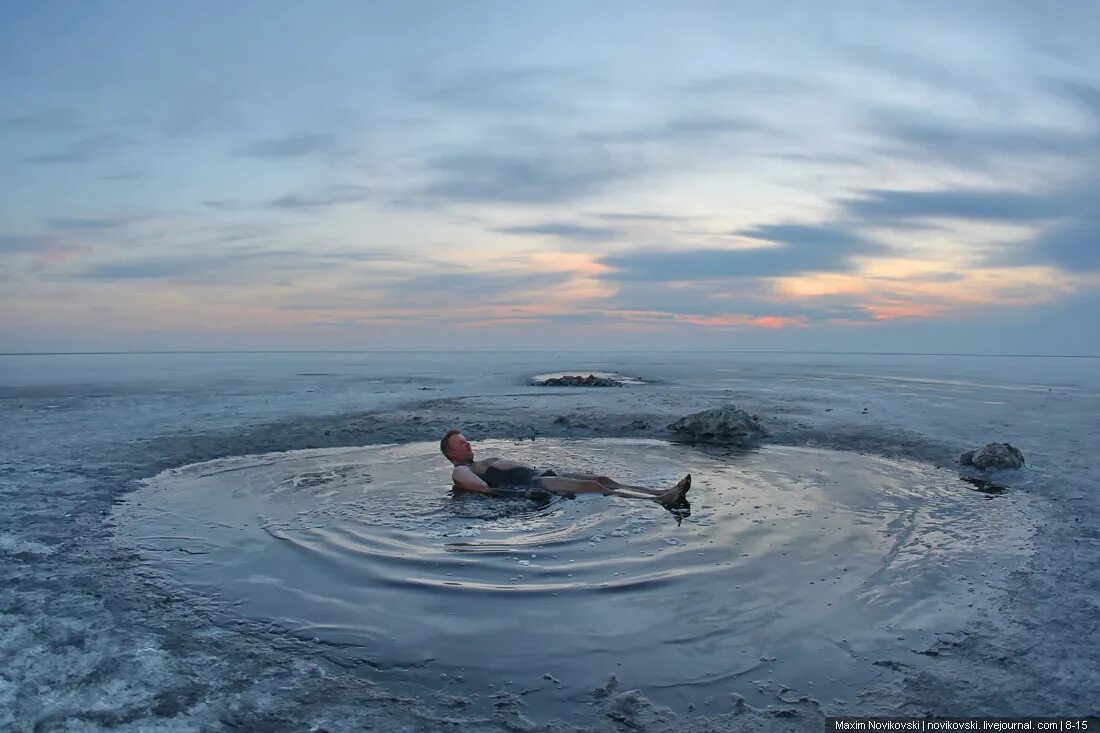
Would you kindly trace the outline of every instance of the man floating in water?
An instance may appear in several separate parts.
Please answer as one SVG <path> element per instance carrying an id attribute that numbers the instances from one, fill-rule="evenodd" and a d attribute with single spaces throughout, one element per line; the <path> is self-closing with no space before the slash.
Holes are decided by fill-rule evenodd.
<path id="1" fill-rule="evenodd" d="M 687 474 L 672 489 L 662 490 L 622 484 L 606 476 L 591 474 L 560 474 L 550 469 L 541 470 L 516 462 L 498 458 L 490 458 L 475 462 L 473 448 L 461 431 L 452 429 L 446 432 L 440 443 L 441 452 L 455 467 L 451 475 L 454 485 L 463 490 L 485 494 L 515 496 L 517 489 L 529 489 L 533 487 L 549 493 L 566 495 L 593 493 L 654 501 L 671 508 L 684 504 L 691 484 L 691 475 Z"/>

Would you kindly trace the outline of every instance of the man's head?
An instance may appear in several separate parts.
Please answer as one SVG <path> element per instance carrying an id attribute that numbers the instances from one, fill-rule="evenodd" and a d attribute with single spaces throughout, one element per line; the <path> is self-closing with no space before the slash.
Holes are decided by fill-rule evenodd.
<path id="1" fill-rule="evenodd" d="M 444 456 L 455 465 L 461 465 L 469 463 L 473 461 L 473 449 L 469 442 L 461 432 L 455 428 L 447 431 L 440 442 L 440 449 Z"/>

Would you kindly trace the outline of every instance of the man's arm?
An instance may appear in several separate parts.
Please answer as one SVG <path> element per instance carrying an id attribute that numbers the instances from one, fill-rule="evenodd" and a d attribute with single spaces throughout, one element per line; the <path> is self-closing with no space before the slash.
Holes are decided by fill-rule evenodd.
<path id="1" fill-rule="evenodd" d="M 454 485 L 461 489 L 478 493 L 489 494 L 493 491 L 484 480 L 476 474 L 467 466 L 456 466 L 452 473 L 452 478 Z"/>
<path id="2" fill-rule="evenodd" d="M 538 488 L 525 489 L 519 488 L 492 488 L 467 466 L 456 466 L 452 473 L 452 478 L 454 485 L 463 490 L 490 495 L 498 497 L 531 499 L 537 501 L 548 502 L 551 496 L 549 492 Z"/>

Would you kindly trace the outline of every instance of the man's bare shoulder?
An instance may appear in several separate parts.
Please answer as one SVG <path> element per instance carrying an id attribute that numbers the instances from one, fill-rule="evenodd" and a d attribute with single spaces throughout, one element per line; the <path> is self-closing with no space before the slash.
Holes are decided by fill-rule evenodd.
<path id="1" fill-rule="evenodd" d="M 457 481 L 459 478 L 466 479 L 473 478 L 480 482 L 483 481 L 482 474 L 474 468 L 481 462 L 476 463 L 455 466 L 452 472 L 452 478 Z"/>
<path id="2" fill-rule="evenodd" d="M 489 488 L 487 483 L 476 473 L 472 469 L 469 465 L 459 465 L 454 468 L 452 472 L 452 480 L 454 484 L 460 488 L 472 491 L 483 491 Z"/>

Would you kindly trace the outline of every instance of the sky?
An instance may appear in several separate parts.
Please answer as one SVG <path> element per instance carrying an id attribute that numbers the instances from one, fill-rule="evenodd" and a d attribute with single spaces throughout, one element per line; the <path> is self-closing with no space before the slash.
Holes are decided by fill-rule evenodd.
<path id="1" fill-rule="evenodd" d="M 971 2 L 314 2 L 0 2 L 0 352 L 226 349 L 818 350 L 1100 355 L 1100 8 L 1097 3 Z"/>

